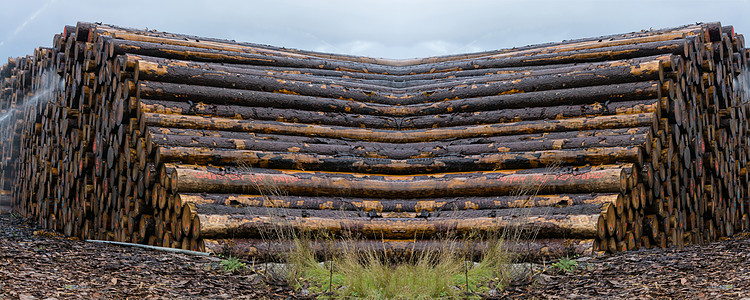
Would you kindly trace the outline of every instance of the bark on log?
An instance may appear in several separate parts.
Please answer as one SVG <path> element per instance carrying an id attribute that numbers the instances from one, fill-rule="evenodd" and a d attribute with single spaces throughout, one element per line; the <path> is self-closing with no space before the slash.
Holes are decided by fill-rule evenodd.
<path id="1" fill-rule="evenodd" d="M 543 215 L 531 215 L 520 209 L 513 215 L 490 217 L 473 217 L 463 218 L 455 217 L 418 219 L 414 218 L 377 218 L 333 217 L 329 218 L 288 216 L 284 217 L 248 214 L 202 214 L 200 209 L 206 209 L 208 205 L 204 205 L 198 208 L 191 226 L 191 237 L 204 239 L 233 237 L 240 238 L 252 238 L 289 236 L 294 233 L 324 233 L 336 236 L 353 236 L 361 238 L 398 239 L 426 239 L 474 234 L 493 235 L 500 235 L 506 230 L 512 230 L 522 235 L 532 235 L 542 238 L 594 238 L 598 236 L 598 221 L 600 217 L 601 205 L 586 205 L 586 207 L 571 207 L 580 210 L 581 215 L 551 213 Z"/>
<path id="2" fill-rule="evenodd" d="M 128 84 L 123 89 L 138 98 L 158 100 L 204 102 L 204 103 L 262 107 L 305 109 L 313 111 L 336 112 L 389 116 L 410 116 L 444 114 L 459 110 L 465 112 L 496 110 L 508 108 L 590 104 L 594 102 L 611 102 L 652 99 L 659 99 L 668 88 L 657 81 L 652 81 L 548 91 L 509 94 L 443 101 L 434 103 L 397 106 L 374 104 L 338 99 L 315 97 L 285 93 L 274 93 L 233 89 L 146 81 L 141 80 L 136 84 Z"/>
<path id="3" fill-rule="evenodd" d="M 689 36 L 697 36 L 705 33 L 702 25 L 687 26 L 633 33 L 623 35 L 619 34 L 590 38 L 567 40 L 562 42 L 541 44 L 475 53 L 402 60 L 396 60 L 316 52 L 263 45 L 202 37 L 172 34 L 167 35 L 146 31 L 138 31 L 131 28 L 119 28 L 109 25 L 97 25 L 95 30 L 100 34 L 120 39 L 148 42 L 217 50 L 227 50 L 239 52 L 260 53 L 267 55 L 308 56 L 331 59 L 402 67 L 418 65 L 430 64 L 483 57 L 490 57 L 519 56 L 533 54 L 544 54 L 586 49 L 592 49 L 611 46 L 616 46 L 679 39 Z"/>
<path id="4" fill-rule="evenodd" d="M 544 121 L 525 121 L 506 123 L 413 130 L 409 131 L 397 131 L 316 125 L 312 125 L 267 121 L 244 120 L 178 115 L 144 113 L 145 122 L 147 126 L 168 127 L 194 129 L 234 131 L 314 136 L 336 138 L 352 139 L 375 142 L 409 143 L 484 136 L 511 135 L 546 132 L 604 129 L 631 127 L 658 127 L 658 120 L 655 114 L 651 113 L 578 118 Z"/>
<path id="5" fill-rule="evenodd" d="M 242 166 L 279 169 L 291 169 L 392 174 L 410 174 L 434 172 L 459 172 L 504 169 L 539 168 L 554 165 L 558 166 L 579 165 L 592 165 L 622 163 L 633 163 L 644 164 L 644 153 L 640 147 L 587 148 L 525 152 L 509 152 L 494 154 L 455 156 L 443 156 L 430 158 L 397 160 L 384 158 L 372 158 L 343 155 L 324 155 L 287 152 L 270 152 L 247 150 L 226 150 L 207 148 L 183 147 L 157 147 L 155 157 L 157 163 L 178 163 L 202 165 L 219 165 Z"/>
<path id="6" fill-rule="evenodd" d="M 260 135 L 249 133 L 239 133 L 214 131 L 206 136 L 150 134 L 149 138 L 154 147 L 204 147 L 219 150 L 229 149 L 280 152 L 306 153 L 322 155 L 348 155 L 362 157 L 393 159 L 419 159 L 435 157 L 479 155 L 490 153 L 522 152 L 600 147 L 619 147 L 640 146 L 649 147 L 650 133 L 596 136 L 600 133 L 591 133 L 595 136 L 589 136 L 565 138 L 576 135 L 586 135 L 584 132 L 545 133 L 547 139 L 540 139 L 535 135 L 523 135 L 501 136 L 476 139 L 467 139 L 442 142 L 429 142 L 398 144 L 325 139 L 302 139 L 279 135 Z M 156 132 L 182 133 L 184 132 L 172 129 L 160 129 Z M 623 132 L 612 130 L 612 135 Z M 197 133 L 194 131 L 186 131 L 183 133 Z M 156 163 L 160 162 L 160 158 L 156 156 Z"/>
<path id="7" fill-rule="evenodd" d="M 391 89 L 419 90 L 429 86 L 437 87 L 460 83 L 469 84 L 482 83 L 494 80 L 505 80 L 533 76 L 560 74 L 570 72 L 587 70 L 591 72 L 616 66 L 637 65 L 660 60 L 667 70 L 674 70 L 674 55 L 661 55 L 642 57 L 632 59 L 608 61 L 585 64 L 570 64 L 501 68 L 491 68 L 479 70 L 465 70 L 449 72 L 397 76 L 367 73 L 298 68 L 225 64 L 216 64 L 166 59 L 154 57 L 127 54 L 118 57 L 122 72 L 134 72 L 133 79 L 147 79 L 139 77 L 138 70 L 142 68 L 137 61 L 145 61 L 146 65 L 153 63 L 166 66 L 174 66 L 210 71 L 214 70 L 219 71 L 258 75 L 285 80 L 295 80 L 318 84 L 341 84 L 354 87 L 359 86 L 383 91 Z M 657 78 L 664 80 L 662 76 Z"/>
<path id="8" fill-rule="evenodd" d="M 192 115 L 199 116 L 211 116 L 240 119 L 266 120 L 273 121 L 325 125 L 357 127 L 377 129 L 393 129 L 400 130 L 485 124 L 489 122 L 510 122 L 536 120 L 555 119 L 589 116 L 597 116 L 621 114 L 656 113 L 660 117 L 661 109 L 661 100 L 639 100 L 619 102 L 601 103 L 597 102 L 589 104 L 545 107 L 535 107 L 489 111 L 467 112 L 410 117 L 400 117 L 378 116 L 332 112 L 316 112 L 293 109 L 282 109 L 267 107 L 251 107 L 232 105 L 224 105 L 142 99 L 139 101 L 140 111 L 147 113 Z"/>
<path id="9" fill-rule="evenodd" d="M 133 54 L 175 59 L 221 63 L 228 63 L 312 68 L 398 75 L 441 72 L 472 69 L 545 65 L 625 59 L 663 54 L 681 54 L 685 52 L 685 44 L 693 42 L 687 39 L 654 42 L 589 49 L 575 50 L 557 53 L 550 53 L 526 56 L 508 57 L 502 59 L 488 58 L 479 58 L 468 61 L 446 62 L 403 68 L 364 63 L 341 61 L 336 61 L 314 58 L 295 58 L 274 56 L 209 49 L 204 49 L 172 45 L 114 39 L 105 39 L 112 54 L 117 55 L 129 53 Z"/>
<path id="10" fill-rule="evenodd" d="M 406 105 L 435 102 L 450 99 L 472 98 L 502 94 L 509 94 L 593 86 L 607 85 L 663 79 L 662 61 L 658 60 L 632 65 L 616 64 L 608 68 L 575 70 L 567 72 L 557 72 L 546 70 L 541 75 L 525 74 L 488 78 L 484 81 L 426 85 L 416 88 L 383 88 L 371 85 L 335 82 L 318 82 L 273 78 L 254 72 L 247 72 L 241 69 L 222 69 L 206 70 L 188 66 L 181 62 L 136 60 L 136 78 L 142 80 L 216 87 L 290 94 L 349 100 L 390 105 Z"/>
<path id="11" fill-rule="evenodd" d="M 529 207 L 559 207 L 586 204 L 594 204 L 611 203 L 620 206 L 624 205 L 624 197 L 620 194 L 571 194 L 549 195 L 529 195 L 482 197 L 431 198 L 421 199 L 396 199 L 364 198 L 326 197 L 264 195 L 216 194 L 180 193 L 174 197 L 176 211 L 181 211 L 184 203 L 207 204 L 212 204 L 241 207 L 250 206 L 277 208 L 331 210 L 335 211 L 350 210 L 367 212 L 371 211 L 382 212 L 423 212 L 465 210 L 484 210 Z"/>
<path id="12" fill-rule="evenodd" d="M 396 198 L 417 198 L 466 196 L 509 195 L 520 190 L 533 189 L 542 194 L 557 193 L 625 192 L 627 188 L 627 180 L 625 170 L 632 168 L 630 164 L 575 168 L 564 167 L 559 170 L 536 169 L 463 173 L 452 173 L 400 176 L 372 175 L 352 173 L 337 173 L 251 169 L 219 168 L 185 165 L 174 165 L 168 164 L 167 170 L 176 174 L 168 185 L 176 192 L 239 193 L 251 193 L 277 190 L 291 195 L 371 197 Z"/>
<path id="13" fill-rule="evenodd" d="M 419 146 L 436 148 L 440 146 L 447 147 L 478 144 L 482 144 L 486 147 L 492 147 L 487 144 L 500 143 L 539 142 L 545 144 L 544 140 L 560 140 L 597 137 L 603 146 L 621 146 L 628 145 L 623 139 L 631 139 L 637 144 L 641 143 L 642 139 L 652 140 L 651 127 L 635 127 L 614 129 L 559 132 L 514 135 L 506 136 L 482 137 L 464 139 L 458 139 L 447 141 L 418 143 Z M 359 147 L 382 148 L 403 147 L 403 144 L 385 143 L 370 143 L 331 138 L 326 138 L 253 133 L 226 131 L 218 131 L 155 127 L 149 127 L 147 131 L 152 135 L 151 140 L 155 142 L 164 138 L 169 138 L 204 137 L 227 139 L 273 141 L 285 143 L 311 144 L 343 145 L 350 148 Z M 159 145 L 187 146 L 198 145 L 189 143 L 184 140 L 178 141 L 174 140 L 174 144 L 168 143 L 163 143 Z M 564 148 L 576 148 L 572 145 L 583 141 L 578 140 L 574 142 L 556 141 Z M 524 151 L 522 149 L 545 149 L 543 148 L 522 148 L 519 143 L 519 148 L 509 147 L 509 151 Z M 227 148 L 243 149 L 243 147 L 231 146 Z"/>

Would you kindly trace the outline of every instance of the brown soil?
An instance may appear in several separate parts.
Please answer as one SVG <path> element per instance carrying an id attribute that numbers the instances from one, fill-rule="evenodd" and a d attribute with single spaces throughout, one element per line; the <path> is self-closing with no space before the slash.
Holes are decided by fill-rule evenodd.
<path id="1" fill-rule="evenodd" d="M 129 299 L 155 298 L 178 299 L 231 299 L 286 298 L 293 297 L 292 291 L 286 287 L 267 284 L 265 278 L 247 268 L 242 271 L 232 273 L 226 272 L 219 258 L 194 256 L 138 248 L 77 241 L 39 230 L 9 215 L 0 215 L 0 299 L 44 299 L 48 298 L 99 299 Z"/>
<path id="2" fill-rule="evenodd" d="M 40 230 L 10 215 L 0 215 L 0 299 L 131 299 L 154 298 L 179 299 L 286 299 L 299 297 L 294 291 L 255 271 L 251 264 L 242 271 L 230 273 L 221 266 L 219 258 L 191 256 L 151 250 L 78 241 Z M 578 266 L 571 272 L 559 271 L 548 264 L 544 272 L 537 271 L 517 278 L 510 287 L 500 293 L 483 296 L 505 299 L 620 299 L 624 298 L 639 299 L 736 299 L 750 296 L 750 237 L 741 236 L 702 246 L 693 246 L 682 249 L 646 249 L 611 255 L 577 258 Z"/>
<path id="3" fill-rule="evenodd" d="M 646 249 L 596 257 L 587 257 L 579 259 L 578 267 L 571 272 L 550 271 L 532 276 L 530 281 L 506 289 L 503 293 L 503 299 L 531 298 L 552 299 L 653 299 L 741 299 L 750 296 L 750 239 L 746 234 L 737 237 L 701 246 L 692 246 L 681 249 Z"/>

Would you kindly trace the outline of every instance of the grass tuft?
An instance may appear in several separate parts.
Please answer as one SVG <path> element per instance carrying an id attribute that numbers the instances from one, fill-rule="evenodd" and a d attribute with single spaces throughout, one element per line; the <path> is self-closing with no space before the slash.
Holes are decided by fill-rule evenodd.
<path id="1" fill-rule="evenodd" d="M 507 282 L 507 271 L 510 260 L 502 246 L 501 240 L 495 240 L 477 264 L 467 259 L 462 250 L 457 247 L 461 243 L 457 241 L 446 242 L 441 248 L 431 249 L 412 256 L 404 261 L 395 262 L 380 252 L 373 249 L 344 249 L 340 255 L 320 264 L 310 246 L 314 240 L 295 240 L 297 247 L 288 256 L 290 282 L 299 290 L 304 289 L 315 295 L 334 298 L 397 299 L 424 299 L 465 297 L 478 298 L 474 295 L 485 294 L 492 289 L 501 290 Z"/>
<path id="2" fill-rule="evenodd" d="M 240 260 L 235 257 L 231 257 L 231 255 L 229 258 L 221 260 L 220 264 L 224 269 L 224 271 L 231 273 L 246 268 L 246 264 L 242 262 L 238 261 Z"/>
<path id="3" fill-rule="evenodd" d="M 569 257 L 563 257 L 558 260 L 558 262 L 552 264 L 552 267 L 560 271 L 568 273 L 568 272 L 572 272 L 578 266 L 578 262 L 576 260 L 572 259 Z"/>

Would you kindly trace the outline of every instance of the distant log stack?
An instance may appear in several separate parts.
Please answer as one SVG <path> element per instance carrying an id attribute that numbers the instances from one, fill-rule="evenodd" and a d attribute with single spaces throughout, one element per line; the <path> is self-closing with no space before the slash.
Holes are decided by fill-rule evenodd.
<path id="1" fill-rule="evenodd" d="M 55 37 L 52 49 L 40 48 L 32 56 L 11 60 L 0 70 L 2 122 L 2 190 L 19 214 L 73 237 L 133 242 L 201 251 L 221 251 L 230 245 L 234 254 L 267 259 L 283 253 L 290 233 L 313 232 L 354 237 L 395 255 L 428 247 L 441 237 L 512 230 L 531 240 L 508 243 L 509 248 L 532 259 L 591 251 L 615 251 L 705 243 L 749 228 L 748 146 L 747 59 L 743 36 L 716 22 L 468 54 L 405 60 L 393 60 L 321 53 L 81 22 Z"/>

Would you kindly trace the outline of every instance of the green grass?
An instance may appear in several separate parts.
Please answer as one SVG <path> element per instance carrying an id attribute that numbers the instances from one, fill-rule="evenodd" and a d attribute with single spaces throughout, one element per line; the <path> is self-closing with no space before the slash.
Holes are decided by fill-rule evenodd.
<path id="1" fill-rule="evenodd" d="M 245 268 L 246 264 L 242 262 L 240 262 L 237 258 L 233 257 L 230 256 L 229 258 L 221 260 L 220 264 L 224 269 L 224 271 L 231 273 Z"/>
<path id="2" fill-rule="evenodd" d="M 506 271 L 509 261 L 508 256 L 502 248 L 502 242 L 497 241 L 488 249 L 478 264 L 467 260 L 461 250 L 456 247 L 457 242 L 446 241 L 444 248 L 428 250 L 397 264 L 382 256 L 379 252 L 359 249 L 355 251 L 347 251 L 324 263 L 318 263 L 307 240 L 296 240 L 297 248 L 288 255 L 289 271 L 289 278 L 293 286 L 298 289 L 304 289 L 323 298 L 403 299 L 470 298 L 480 298 L 474 293 L 485 293 L 494 288 L 501 289 L 506 283 Z"/>
<path id="3" fill-rule="evenodd" d="M 433 255 L 427 254 L 420 256 L 414 263 L 390 264 L 372 253 L 362 258 L 348 255 L 337 264 L 336 272 L 342 275 L 342 281 L 343 289 L 339 291 L 341 296 L 382 299 L 392 299 L 398 297 L 413 299 L 429 297 L 430 298 L 456 296 L 457 290 L 453 288 L 455 277 L 462 273 L 462 265 L 458 259 L 439 254 Z"/>
<path id="4" fill-rule="evenodd" d="M 558 270 L 564 272 L 572 272 L 577 267 L 578 263 L 577 261 L 572 259 L 568 257 L 563 257 L 558 260 L 558 262 L 552 264 L 553 267 Z"/>

